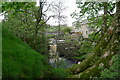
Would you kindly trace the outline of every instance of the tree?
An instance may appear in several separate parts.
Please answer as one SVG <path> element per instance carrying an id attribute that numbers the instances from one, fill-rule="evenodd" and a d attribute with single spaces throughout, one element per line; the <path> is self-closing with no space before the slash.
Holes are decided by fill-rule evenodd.
<path id="1" fill-rule="evenodd" d="M 57 40 L 58 38 L 59 40 L 60 34 L 60 30 L 61 32 L 60 27 L 63 22 L 65 22 L 66 17 L 67 16 L 63 15 L 63 13 L 66 8 L 64 6 L 62 1 L 58 1 L 58 3 L 54 3 L 52 10 L 55 15 L 55 17 L 53 18 L 57 19 L 58 27 L 57 26 L 58 32 Z"/>
<path id="2" fill-rule="evenodd" d="M 89 24 L 88 22 L 89 27 L 96 28 L 94 29 L 99 30 L 95 33 L 97 34 L 100 33 L 101 35 L 101 37 L 103 37 L 102 35 L 105 31 L 104 32 L 105 28 L 107 28 L 111 25 L 111 21 L 113 18 L 113 12 L 115 8 L 115 3 L 111 2 L 107 3 L 108 2 L 99 3 L 101 2 L 88 2 L 82 3 L 84 2 L 77 1 L 76 3 L 80 9 L 79 13 L 75 11 L 75 12 L 71 14 L 72 17 L 76 19 L 76 22 L 75 20 L 74 25 L 77 27 L 82 27 L 78 25 L 81 23 L 84 18 L 88 20 Z M 101 21 L 103 20 L 104 22 Z"/>
<path id="3" fill-rule="evenodd" d="M 90 56 L 80 64 L 75 66 L 68 69 L 73 75 L 70 77 L 82 78 L 99 77 L 100 75 L 100 71 L 99 67 L 102 66 L 108 68 L 110 64 L 109 63 L 110 59 L 111 61 L 112 56 L 118 53 L 118 46 L 120 45 L 118 45 L 120 41 L 119 36 L 119 34 L 120 30 L 119 32 L 120 21 L 119 23 L 120 17 L 120 1 L 118 2 L 116 2 L 116 13 L 115 13 L 113 18 L 114 18 L 111 26 L 108 26 L 110 27 L 104 30 L 106 30 L 105 32 L 107 33 L 104 33 L 102 38 L 100 39 L 99 43 L 97 43 L 95 47 L 92 55 Z"/>
<path id="4" fill-rule="evenodd" d="M 100 67 L 101 71 L 100 74 L 101 72 L 101 77 L 104 78 L 119 78 L 119 71 L 120 67 L 119 62 L 120 54 L 116 54 L 118 55 L 113 56 L 111 62 L 110 61 L 111 66 L 108 68 L 106 68 Z"/>
<path id="5" fill-rule="evenodd" d="M 103 2 L 104 11 L 103 20 L 103 25 L 101 29 L 102 29 L 101 32 L 101 36 L 102 38 L 107 28 L 107 16 L 108 4 L 107 2 Z"/>
<path id="6" fill-rule="evenodd" d="M 67 16 L 63 15 L 64 10 L 66 9 L 63 4 L 63 2 L 59 1 L 57 2 L 59 3 L 54 3 L 52 10 L 55 15 L 54 19 L 55 18 L 56 19 L 57 17 L 57 24 L 58 22 L 57 31 L 58 35 L 56 37 L 56 43 L 58 47 L 57 48 L 58 50 L 57 51 L 59 51 L 59 47 L 60 47 L 58 43 L 57 44 L 57 40 L 59 40 L 61 36 L 60 34 L 61 28 L 60 28 L 62 23 L 65 22 L 66 17 Z M 59 53 L 60 52 L 58 52 L 58 53 Z"/>
<path id="7" fill-rule="evenodd" d="M 1 12 L 5 13 L 6 18 L 5 18 L 4 22 L 6 26 L 6 23 L 8 24 L 7 26 L 10 26 L 12 31 L 19 37 L 24 41 L 26 41 L 31 47 L 39 52 L 45 54 L 47 50 L 46 51 L 47 44 L 45 38 L 45 30 L 46 22 L 52 17 L 54 16 L 52 15 L 47 18 L 44 17 L 46 17 L 46 13 L 44 12 L 47 12 L 52 3 L 48 4 L 45 3 L 48 3 L 44 1 L 40 1 L 40 5 L 38 6 L 34 6 L 37 4 L 34 2 L 7 2 L 3 3 L 2 9 L 3 11 Z M 46 6 L 47 6 L 47 9 L 45 10 L 42 9 Z M 41 51 L 38 49 L 41 48 Z M 16 22 L 17 20 L 17 24 Z"/>
<path id="8" fill-rule="evenodd" d="M 45 5 L 46 2 L 45 2 L 45 0 L 42 1 L 39 0 L 39 7 L 38 7 L 38 10 L 35 11 L 35 10 L 33 10 L 37 14 L 35 15 L 35 19 L 36 19 L 36 29 L 35 29 L 35 35 L 34 36 L 35 39 L 34 39 L 34 49 L 36 49 L 36 46 L 37 44 L 36 43 L 37 34 L 38 34 L 39 29 L 41 29 L 40 33 L 42 35 L 42 39 L 44 44 L 43 45 L 44 47 L 46 47 L 45 43 L 46 44 L 46 42 L 45 42 L 45 26 L 46 26 L 46 22 L 52 17 L 54 17 L 54 15 L 49 16 L 46 20 L 45 17 L 47 15 L 45 13 L 47 11 L 48 11 L 50 6 L 51 6 L 52 3 L 49 4 L 47 7 L 47 9 L 45 11 L 43 9 Z M 45 49 L 44 51 L 46 51 Z M 45 45 L 45 46 L 44 45 Z"/>

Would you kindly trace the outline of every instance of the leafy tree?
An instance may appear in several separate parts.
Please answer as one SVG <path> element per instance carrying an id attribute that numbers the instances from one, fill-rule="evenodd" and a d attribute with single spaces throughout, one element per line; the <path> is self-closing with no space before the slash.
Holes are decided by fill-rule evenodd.
<path id="1" fill-rule="evenodd" d="M 45 35 L 45 30 L 46 22 L 52 17 L 54 16 L 50 16 L 46 19 L 44 18 L 45 16 L 46 15 L 42 12 L 46 12 L 48 10 L 43 11 L 43 8 L 45 4 L 44 2 L 40 2 L 40 6 L 37 7 L 35 2 L 4 2 L 2 8 L 3 6 L 3 10 L 2 12 L 4 13 L 6 17 L 3 23 L 4 25 L 9 26 L 10 26 L 10 29 L 19 37 L 24 41 L 28 43 L 32 48 L 39 52 L 43 54 L 46 53 L 47 49 L 47 42 L 45 38 L 46 38 Z M 41 50 L 38 49 L 41 48 Z"/>
<path id="2" fill-rule="evenodd" d="M 54 18 L 58 19 L 57 20 L 58 25 L 57 26 L 57 31 L 58 35 L 56 37 L 56 43 L 58 47 L 57 48 L 58 54 L 59 52 L 60 48 L 59 50 L 59 45 L 57 41 L 58 40 L 59 40 L 61 36 L 60 34 L 61 28 L 61 24 L 66 21 L 65 20 L 66 16 L 64 15 L 63 14 L 63 13 L 65 9 L 65 8 L 62 1 L 59 1 L 55 4 L 54 5 L 52 9 L 52 11 L 53 11 L 55 15 Z"/>
<path id="3" fill-rule="evenodd" d="M 110 27 L 104 30 L 106 30 L 104 34 L 103 33 L 103 37 L 98 41 L 100 42 L 96 44 L 93 51 L 93 54 L 90 56 L 85 60 L 79 64 L 75 66 L 68 69 L 68 70 L 72 72 L 73 75 L 71 77 L 77 78 L 81 78 L 100 77 L 100 71 L 98 67 L 100 66 L 107 67 L 105 68 L 109 67 L 109 63 L 107 63 L 111 60 L 112 56 L 118 53 L 118 49 L 119 45 L 118 45 L 120 41 L 119 36 L 119 25 L 120 25 L 119 21 L 120 17 L 119 19 L 120 15 L 120 2 L 117 2 L 115 3 L 116 7 L 116 13 L 115 13 L 113 18 L 114 18 L 111 26 L 108 26 Z M 84 4 L 88 4 L 90 3 L 86 3 Z"/>
<path id="4" fill-rule="evenodd" d="M 111 2 L 107 3 L 108 2 L 99 3 L 101 2 L 87 2 L 83 3 L 83 2 L 78 1 L 75 3 L 79 6 L 76 7 L 80 8 L 80 9 L 79 13 L 75 11 L 73 14 L 71 14 L 72 17 L 76 19 L 76 20 L 73 24 L 77 26 L 75 27 L 82 27 L 78 24 L 80 24 L 84 18 L 88 20 L 89 21 L 88 25 L 91 27 L 94 27 L 96 30 L 99 29 L 99 31 L 95 33 L 98 34 L 96 33 L 101 33 L 102 36 L 104 32 L 105 34 L 105 31 L 103 31 L 109 27 L 110 24 L 111 26 L 111 21 L 113 18 L 113 14 L 114 16 L 113 12 L 115 8 L 115 3 Z M 101 21 L 103 20 L 104 22 Z"/>
<path id="5" fill-rule="evenodd" d="M 44 14 L 40 15 L 39 10 L 42 7 L 36 7 L 34 2 L 7 2 L 3 3 L 3 13 L 5 16 L 5 18 L 3 22 L 3 33 L 2 38 L 4 42 L 3 43 L 3 75 L 2 73 L 3 78 L 41 78 L 52 77 L 57 76 L 57 78 L 59 74 L 64 77 L 66 73 L 65 72 L 61 70 L 60 72 L 60 69 L 58 74 L 57 71 L 51 71 L 53 70 L 48 64 L 45 59 L 46 59 L 45 57 L 31 49 L 27 44 L 21 41 L 18 37 L 19 37 L 24 41 L 26 42 L 33 48 L 37 51 L 41 53 L 45 53 L 46 50 L 44 48 L 47 46 L 45 45 L 44 44 L 46 39 L 45 38 L 45 34 L 44 36 L 46 23 L 50 17 L 48 19 L 44 19 Z M 6 28 L 9 27 L 11 31 L 11 32 Z M 36 41 L 35 44 L 34 46 L 34 41 Z M 15 33 L 17 36 L 17 37 L 14 35 Z M 43 4 L 42 2 L 39 3 Z M 14 34 L 11 33 L 13 32 Z M 41 19 L 40 17 L 41 15 Z"/>

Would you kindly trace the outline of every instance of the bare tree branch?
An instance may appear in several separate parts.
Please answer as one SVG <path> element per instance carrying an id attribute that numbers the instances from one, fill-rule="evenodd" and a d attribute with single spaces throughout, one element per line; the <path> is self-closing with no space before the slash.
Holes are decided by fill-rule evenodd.
<path id="1" fill-rule="evenodd" d="M 2 15 L 6 14 L 6 12 L 2 12 L 1 14 L 0 12 L 0 16 L 4 16 Z"/>
<path id="2" fill-rule="evenodd" d="M 43 13 L 47 12 L 53 3 L 52 1 L 48 6 L 46 10 L 44 11 L 43 12 Z"/>
<path id="3" fill-rule="evenodd" d="M 38 29 L 42 26 L 52 17 L 54 17 L 54 15 L 50 16 L 44 21 L 44 22 L 40 24 Z"/>
<path id="4" fill-rule="evenodd" d="M 92 42 L 99 43 L 99 41 L 93 40 L 89 38 L 84 38 L 84 40 L 87 40 Z"/>
<path id="5" fill-rule="evenodd" d="M 108 14 L 113 17 L 114 15 L 115 14 L 111 14 L 108 10 L 107 12 Z"/>
<path id="6" fill-rule="evenodd" d="M 100 30 L 96 32 L 93 38 L 93 40 L 94 40 L 96 36 L 100 31 L 101 33 L 101 28 Z"/>

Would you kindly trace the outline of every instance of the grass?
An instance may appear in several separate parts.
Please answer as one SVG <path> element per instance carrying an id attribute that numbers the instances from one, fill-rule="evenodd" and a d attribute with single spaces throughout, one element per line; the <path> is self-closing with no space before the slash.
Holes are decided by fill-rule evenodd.
<path id="1" fill-rule="evenodd" d="M 68 72 L 63 69 L 55 69 L 51 67 L 50 66 L 46 60 L 45 56 L 44 56 L 39 53 L 35 51 L 19 38 L 17 37 L 12 33 L 5 27 L 3 25 L 2 30 L 2 77 L 5 78 L 67 78 L 69 76 Z"/>
<path id="2" fill-rule="evenodd" d="M 39 53 L 38 53 L 30 48 L 27 44 L 23 42 L 13 34 L 5 27 L 2 27 L 2 60 L 3 58 L 2 67 L 2 77 L 5 78 L 39 78 L 44 77 L 45 73 L 48 69 L 48 65 L 44 57 L 45 56 L 43 56 Z"/>

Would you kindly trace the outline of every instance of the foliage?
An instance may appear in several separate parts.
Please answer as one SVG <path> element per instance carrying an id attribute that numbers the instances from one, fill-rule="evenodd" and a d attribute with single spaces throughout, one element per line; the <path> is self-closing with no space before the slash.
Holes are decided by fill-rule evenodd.
<path id="1" fill-rule="evenodd" d="M 69 28 L 64 28 L 63 32 L 64 30 L 64 33 L 70 33 L 71 29 Z"/>
<path id="2" fill-rule="evenodd" d="M 100 37 L 100 34 L 97 34 L 94 32 L 88 35 L 91 40 L 99 41 Z"/>
<path id="3" fill-rule="evenodd" d="M 2 29 L 3 33 L 2 37 L 3 45 L 2 49 L 3 57 L 3 68 L 2 72 L 3 72 L 2 74 L 3 78 L 37 78 L 44 77 L 45 74 L 48 74 L 43 72 L 47 72 L 48 69 L 46 69 L 50 66 L 48 66 L 46 61 L 44 57 L 40 54 L 31 49 L 26 43 L 24 43 L 18 38 L 10 32 L 7 28 L 3 26 L 3 31 Z"/>
<path id="4" fill-rule="evenodd" d="M 55 38 L 55 35 L 54 34 L 50 34 L 46 36 L 50 39 L 51 38 Z"/>
<path id="5" fill-rule="evenodd" d="M 70 76 L 69 72 L 68 72 L 64 69 L 59 68 L 55 68 L 55 70 L 54 68 L 52 72 L 54 76 L 54 78 L 68 78 L 69 74 Z"/>
<path id="6" fill-rule="evenodd" d="M 92 42 L 92 40 L 97 41 L 100 39 L 100 34 L 95 35 L 95 32 L 92 33 L 88 35 L 90 37 L 88 37 L 91 41 L 84 39 L 78 43 L 81 44 L 78 52 L 77 53 L 81 55 L 78 57 L 72 57 L 75 59 L 83 60 L 90 56 L 91 55 L 92 55 L 94 48 L 96 44 L 95 42 Z"/>
<path id="7" fill-rule="evenodd" d="M 92 53 L 88 53 L 86 54 L 81 54 L 81 56 L 77 57 L 71 57 L 71 58 L 82 61 L 87 58 L 91 55 L 92 55 Z"/>
<path id="8" fill-rule="evenodd" d="M 58 45 L 59 56 L 63 57 L 64 56 L 66 58 L 78 56 L 80 54 L 77 54 L 79 49 L 79 45 L 80 47 L 78 40 L 78 36 L 74 36 L 70 34 L 64 34 L 64 37 L 63 35 L 62 40 L 66 40 L 62 42 L 57 43 L 59 44 Z"/>
<path id="9" fill-rule="evenodd" d="M 38 52 L 43 54 L 48 52 L 45 51 L 46 47 L 44 45 L 48 46 L 47 45 L 46 38 L 44 34 L 42 33 L 46 31 L 44 29 L 45 25 L 41 25 L 43 26 L 39 28 L 40 29 L 36 28 L 36 26 L 37 20 L 36 22 L 37 17 L 35 16 L 40 15 L 37 12 L 37 11 L 39 8 L 34 5 L 37 3 L 33 2 L 5 2 L 2 7 L 3 12 L 6 12 L 5 17 L 5 21 L 4 19 L 3 25 L 9 27 L 12 32 L 16 35 L 17 35 L 17 37 L 21 38 L 21 40 L 26 42 L 30 46 Z M 43 18 L 42 18 L 40 23 L 43 23 L 44 22 Z M 37 34 L 36 32 L 37 30 Z"/>
<path id="10" fill-rule="evenodd" d="M 2 69 L 3 67 L 2 73 L 3 71 L 2 76 L 4 78 L 44 78 L 42 77 L 47 78 L 51 77 L 54 78 L 66 78 L 68 76 L 68 72 L 67 72 L 63 69 L 54 69 L 50 68 L 50 64 L 49 66 L 47 62 L 46 63 L 45 57 L 31 49 L 27 44 L 23 42 L 12 33 L 5 27 L 3 25 L 3 36 L 2 34 L 3 45 L 2 49 L 3 53 L 3 65 Z"/>
<path id="11" fill-rule="evenodd" d="M 79 52 L 83 54 L 89 53 L 93 50 L 91 46 L 92 44 L 92 43 L 88 41 L 84 41 L 80 47 L 80 48 Z"/>
<path id="12" fill-rule="evenodd" d="M 116 54 L 118 55 L 113 56 L 112 61 L 113 62 L 112 67 L 111 65 L 109 69 L 101 67 L 100 69 L 102 69 L 101 73 L 101 77 L 104 78 L 118 78 L 119 76 L 119 72 L 120 66 L 119 62 L 120 54 Z"/>
<path id="13" fill-rule="evenodd" d="M 35 6 L 35 2 L 4 2 L 2 8 L 2 12 L 4 12 L 5 18 L 3 22 L 3 61 L 3 78 L 38 78 L 55 77 L 50 75 L 52 75 L 58 76 L 59 74 L 64 77 L 62 74 L 63 74 L 63 70 L 58 73 L 54 71 L 50 66 L 45 59 L 46 59 L 42 54 L 47 53 L 47 39 L 44 33 L 45 33 L 46 23 L 45 25 L 46 21 L 44 19 L 45 14 L 41 15 L 43 14 L 38 10 L 42 9 L 42 6 L 38 7 Z M 34 49 L 34 50 L 31 49 L 31 47 Z M 34 51 L 35 49 L 37 52 Z M 10 31 L 8 29 L 9 27 Z M 24 41 L 26 42 L 21 42 Z M 55 74 L 57 73 L 57 75 Z M 38 52 L 40 53 L 37 53 Z"/>
<path id="14" fill-rule="evenodd" d="M 107 3 L 102 2 L 104 3 L 96 2 L 81 2 L 84 0 L 81 1 L 77 0 L 76 3 L 79 10 L 79 12 L 74 11 L 71 15 L 72 17 L 76 19 L 76 20 L 73 24 L 77 27 L 82 27 L 78 24 L 80 24 L 80 22 L 83 22 L 81 21 L 87 19 L 88 21 L 88 23 L 89 27 L 94 28 L 94 30 L 100 29 L 103 28 L 103 23 L 105 22 L 101 21 L 105 18 L 103 13 L 104 11 L 104 7 L 106 4 L 107 8 L 107 17 L 106 15 L 107 19 L 106 18 L 107 22 L 106 25 L 108 26 L 106 28 L 111 26 L 111 21 L 112 21 L 115 8 L 115 3 L 111 1 L 112 2 L 105 2 Z M 102 32 L 102 31 L 103 30 L 99 31 Z"/>
<path id="15" fill-rule="evenodd" d="M 10 13 L 12 15 L 16 15 L 18 13 L 23 13 L 25 10 L 26 12 L 27 13 L 31 13 L 26 11 L 29 10 L 31 9 L 29 8 L 34 8 L 36 3 L 34 2 L 3 2 L 2 5 L 2 12 L 5 12 L 9 14 Z"/>
<path id="16" fill-rule="evenodd" d="M 90 13 L 89 17 L 94 16 L 94 10 L 98 9 L 99 7 L 100 9 L 100 10 L 96 10 L 98 11 L 96 14 L 100 11 L 103 10 L 104 10 L 103 18 L 104 19 L 100 21 L 104 24 L 102 26 L 101 24 L 101 29 L 100 29 L 102 34 L 100 34 L 100 38 L 101 37 L 97 43 L 94 47 L 93 54 L 79 64 L 69 69 L 73 74 L 71 77 L 74 78 L 87 78 L 100 77 L 100 71 L 98 67 L 101 66 L 105 67 L 103 68 L 108 68 L 110 64 L 111 63 L 109 63 L 112 57 L 113 56 L 118 53 L 119 53 L 118 49 L 117 49 L 119 45 L 120 40 L 119 39 L 119 33 L 118 28 L 120 24 L 119 22 L 120 18 L 119 19 L 120 15 L 120 2 L 116 2 L 115 5 L 116 3 L 116 12 L 113 17 L 115 19 L 113 19 L 111 24 L 113 25 L 109 26 L 111 29 L 112 27 L 112 33 L 109 32 L 110 29 L 108 27 L 107 19 L 108 17 L 106 13 L 108 11 L 109 11 L 103 3 L 99 3 L 103 5 L 97 5 L 99 6 L 93 7 L 95 6 L 94 4 L 98 2 L 84 2 L 83 5 L 80 4 L 79 0 L 78 2 L 79 6 L 77 7 L 81 8 L 81 5 L 82 7 L 80 14 L 81 12 L 80 16 L 83 12 L 84 13 L 90 12 L 88 14 Z M 107 6 L 108 8 L 109 4 L 107 2 L 105 3 L 107 4 L 108 4 Z M 93 42 L 95 41 L 91 40 L 89 40 Z M 115 9 L 115 7 L 112 8 Z M 91 12 L 88 11 L 92 10 L 91 11 Z M 105 8 L 103 9 L 100 8 Z M 111 10 L 110 13 L 112 12 Z M 82 18 L 77 18 L 80 19 Z M 83 15 L 82 16 L 83 18 Z"/>
<path id="17" fill-rule="evenodd" d="M 80 46 L 79 53 L 83 54 L 92 53 L 93 49 L 96 43 L 95 42 L 92 42 L 92 40 L 98 41 L 100 36 L 101 36 L 98 34 L 95 36 L 95 33 L 91 33 L 91 34 L 90 33 L 88 38 L 91 40 L 91 41 L 87 40 L 86 39 L 80 42 L 81 46 Z M 94 36 L 95 36 L 95 37 Z"/>

